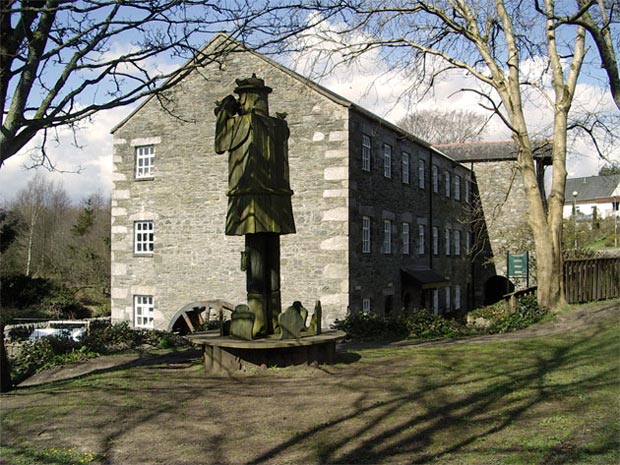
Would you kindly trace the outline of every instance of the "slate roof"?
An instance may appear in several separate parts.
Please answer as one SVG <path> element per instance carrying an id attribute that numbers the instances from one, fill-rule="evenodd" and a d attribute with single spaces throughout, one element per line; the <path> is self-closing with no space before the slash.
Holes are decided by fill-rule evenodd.
<path id="1" fill-rule="evenodd" d="M 444 144 L 434 145 L 433 147 L 457 161 L 462 162 L 485 162 L 500 161 L 517 160 L 517 150 L 513 141 L 498 141 L 496 142 L 472 142 L 452 144 Z M 550 141 L 545 140 L 543 141 L 534 142 L 534 158 L 542 160 L 547 164 L 550 164 L 552 159 L 552 147 Z"/>
<path id="2" fill-rule="evenodd" d="M 620 196 L 620 175 L 611 175 L 607 176 L 597 176 L 574 178 L 566 180 L 565 197 L 567 202 L 573 199 L 573 191 L 579 192 L 576 198 L 576 202 L 581 202 L 594 201 L 598 199 L 609 199 L 615 197 Z"/>

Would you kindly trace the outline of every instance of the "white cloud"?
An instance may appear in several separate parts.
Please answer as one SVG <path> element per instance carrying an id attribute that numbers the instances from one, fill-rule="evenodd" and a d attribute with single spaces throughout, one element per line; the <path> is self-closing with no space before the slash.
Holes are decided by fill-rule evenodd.
<path id="1" fill-rule="evenodd" d="M 288 64 L 304 75 L 318 77 L 321 84 L 357 104 L 392 122 L 396 122 L 410 111 L 427 109 L 468 110 L 488 114 L 480 105 L 489 103 L 474 92 L 462 91 L 466 89 L 484 90 L 481 83 L 465 71 L 455 69 L 445 72 L 429 92 L 422 95 L 418 89 L 412 89 L 411 81 L 402 67 L 394 68 L 375 48 L 353 61 L 345 60 L 347 52 L 355 52 L 368 38 L 362 34 L 356 33 L 340 34 L 342 25 L 323 22 L 316 28 L 310 30 L 299 45 L 311 47 L 307 50 L 292 55 Z M 526 119 L 531 136 L 537 138 L 552 136 L 553 109 L 544 93 L 552 94 L 551 79 L 548 66 L 542 57 L 522 62 L 521 72 L 522 78 L 538 85 L 524 88 L 523 99 Z M 578 86 L 572 110 L 572 115 L 589 114 L 601 114 L 617 112 L 609 91 L 604 85 L 597 85 L 584 79 Z M 567 166 L 571 177 L 595 175 L 605 162 L 601 160 L 589 140 L 583 136 L 571 138 Z M 489 122 L 486 140 L 508 140 L 511 132 L 496 115 Z M 616 140 L 614 145 L 606 147 L 609 160 L 620 161 L 620 143 Z M 495 101 L 499 103 L 496 93 L 487 91 L 496 96 Z M 589 70 L 583 70 L 584 78 Z M 331 71 L 323 77 L 325 70 Z"/>
<path id="2" fill-rule="evenodd" d="M 29 168 L 32 164 L 32 158 L 37 157 L 40 152 L 39 147 L 42 139 L 40 135 L 18 154 L 7 160 L 0 170 L 0 201 L 11 201 L 20 190 L 24 188 L 37 172 L 42 172 L 46 178 L 61 183 L 73 201 L 78 202 L 89 195 L 98 192 L 109 195 L 112 185 L 112 137 L 109 130 L 132 110 L 126 107 L 98 112 L 91 121 L 82 123 L 75 136 L 69 128 L 59 128 L 57 132 L 57 140 L 49 140 L 46 149 L 48 155 L 55 165 L 57 172 L 50 172 L 43 168 Z"/>
<path id="3" fill-rule="evenodd" d="M 358 49 L 368 39 L 363 35 L 347 34 L 348 43 L 353 44 L 353 49 L 339 49 L 340 37 L 329 27 L 340 27 L 324 23 L 315 35 L 309 34 L 302 39 L 313 46 L 309 51 L 288 57 L 285 63 L 303 74 L 313 77 L 319 75 L 321 84 L 344 97 L 394 123 L 412 110 L 435 108 L 481 111 L 478 96 L 471 92 L 460 92 L 464 88 L 480 88 L 480 84 L 474 78 L 459 70 L 449 71 L 419 103 L 410 97 L 411 81 L 405 71 L 392 68 L 378 50 L 368 51 L 349 64 L 330 68 L 332 64 L 342 61 L 345 52 Z M 83 123 L 76 139 L 81 147 L 74 147 L 72 132 L 67 128 L 58 130 L 59 141 L 48 144 L 48 152 L 58 169 L 72 171 L 82 166 L 80 174 L 45 173 L 51 178 L 62 182 L 71 198 L 77 201 L 92 193 L 99 191 L 108 194 L 111 188 L 112 150 L 112 137 L 109 132 L 112 127 L 123 119 L 132 109 L 126 107 L 104 111 L 97 114 L 90 123 Z M 37 145 L 33 143 L 25 150 L 8 160 L 0 170 L 0 200 L 11 200 L 18 191 L 23 188 L 34 175 L 34 170 L 24 170 L 30 161 L 29 154 Z M 585 138 L 577 138 L 572 145 L 567 168 L 571 177 L 595 175 L 603 164 Z M 585 82 L 578 86 L 574 107 L 574 112 L 614 112 L 614 105 L 606 88 Z M 530 90 L 525 101 L 527 118 L 533 135 L 549 136 L 552 119 L 552 110 L 539 91 Z M 548 83 L 543 71 L 546 65 L 539 60 L 523 63 L 523 70 L 533 79 Z M 510 137 L 509 130 L 495 117 L 490 123 L 487 140 L 505 140 Z M 616 145 L 610 153 L 610 160 L 620 161 L 620 146 Z M 175 65 L 162 61 L 159 65 L 162 70 L 169 71 Z M 121 53 L 121 49 L 115 49 L 112 53 Z"/>

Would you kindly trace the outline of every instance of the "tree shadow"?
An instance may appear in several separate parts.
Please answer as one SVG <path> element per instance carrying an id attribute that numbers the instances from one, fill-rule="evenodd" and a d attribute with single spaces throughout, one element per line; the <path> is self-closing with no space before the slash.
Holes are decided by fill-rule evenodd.
<path id="1" fill-rule="evenodd" d="M 3 434 L 15 441 L 28 437 L 36 444 L 87 444 L 106 457 L 101 464 L 146 463 L 266 464 L 271 463 L 402 463 L 457 463 L 474 449 L 481 455 L 511 455 L 521 458 L 534 451 L 538 461 L 522 459 L 522 463 L 552 464 L 574 462 L 580 457 L 608 454 L 618 447 L 617 438 L 607 424 L 589 425 L 590 433 L 598 440 L 587 442 L 576 429 L 553 443 L 522 445 L 517 439 L 498 443 L 496 434 L 506 436 L 516 424 L 532 420 L 543 421 L 547 406 L 608 386 L 618 386 L 618 370 L 613 368 L 590 370 L 592 364 L 613 352 L 617 339 L 609 350 L 609 337 L 598 340 L 599 334 L 608 330 L 604 324 L 592 327 L 587 335 L 565 339 L 533 339 L 519 342 L 507 352 L 501 352 L 500 344 L 474 351 L 474 362 L 463 357 L 462 346 L 451 345 L 441 349 L 422 347 L 386 350 L 407 350 L 415 360 L 415 365 L 401 354 L 391 358 L 375 353 L 340 353 L 342 364 L 317 370 L 307 370 L 290 377 L 284 372 L 266 370 L 253 376 L 225 377 L 206 377 L 194 359 L 167 362 L 157 358 L 106 370 L 110 377 L 85 377 L 83 382 L 60 381 L 32 389 L 21 389 L 9 396 L 24 399 L 8 408 L 16 415 L 31 415 L 34 403 L 41 412 L 61 403 L 61 412 L 69 412 L 76 420 L 64 421 L 56 413 L 26 429 L 9 424 Z M 501 363 L 503 353 L 524 357 L 516 363 Z M 585 375 L 557 378 L 557 372 L 572 371 Z"/>
<path id="2" fill-rule="evenodd" d="M 594 388 L 617 384 L 617 370 L 603 372 L 589 378 L 559 386 L 550 386 L 545 380 L 556 370 L 573 363 L 575 359 L 594 349 L 592 342 L 584 341 L 554 349 L 551 357 L 536 356 L 534 366 L 507 371 L 500 370 L 485 377 L 467 380 L 466 385 L 484 382 L 488 385 L 455 399 L 442 392 L 461 383 L 457 378 L 439 384 L 428 377 L 412 392 L 405 387 L 394 389 L 389 399 L 363 406 L 371 397 L 371 392 L 361 389 L 358 409 L 315 426 L 264 452 L 246 463 L 254 465 L 276 462 L 289 451 L 319 435 L 332 438 L 332 442 L 320 444 L 317 463 L 412 463 L 421 464 L 435 462 L 439 457 L 455 455 L 476 442 L 484 442 L 484 438 L 507 429 L 531 413 L 534 408 L 561 395 L 570 395 L 586 386 Z M 558 461 L 584 454 L 609 452 L 619 445 L 610 440 L 597 451 L 585 451 L 574 445 L 560 443 L 549 452 L 542 463 L 566 463 Z M 436 448 L 433 438 L 440 435 L 443 430 L 474 422 L 478 424 L 475 433 L 470 433 L 471 428 L 464 430 L 461 437 L 456 437 L 449 443 Z M 420 404 L 423 408 L 412 411 L 411 406 Z M 403 421 L 402 411 L 411 412 Z M 525 398 L 519 393 L 524 391 L 530 394 Z M 395 421 L 393 416 L 400 412 L 399 420 Z M 361 425 L 352 429 L 351 423 Z"/>

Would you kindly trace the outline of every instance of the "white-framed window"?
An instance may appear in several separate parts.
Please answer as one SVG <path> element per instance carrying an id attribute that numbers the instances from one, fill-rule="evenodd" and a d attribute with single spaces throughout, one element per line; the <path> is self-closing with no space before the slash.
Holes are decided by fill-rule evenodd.
<path id="1" fill-rule="evenodd" d="M 366 314 L 370 313 L 371 309 L 371 299 L 369 298 L 364 298 L 362 301 L 362 312 Z"/>
<path id="2" fill-rule="evenodd" d="M 448 171 L 444 171 L 444 177 L 445 195 L 447 198 L 451 197 L 451 177 L 449 172 Z"/>
<path id="3" fill-rule="evenodd" d="M 402 174 L 402 180 L 403 184 L 409 184 L 410 182 L 410 157 L 409 153 L 405 152 L 402 152 L 401 166 Z"/>
<path id="4" fill-rule="evenodd" d="M 461 199 L 461 180 L 460 176 L 456 175 L 454 177 L 454 199 L 458 201 L 462 200 Z"/>
<path id="5" fill-rule="evenodd" d="M 439 253 L 439 235 L 437 226 L 432 228 L 433 251 L 433 255 L 438 255 Z"/>
<path id="6" fill-rule="evenodd" d="M 447 312 L 450 312 L 451 310 L 451 289 L 449 286 L 445 288 L 445 308 Z"/>
<path id="7" fill-rule="evenodd" d="M 421 189 L 425 189 L 425 163 L 423 159 L 419 159 L 418 162 L 418 187 Z"/>
<path id="8" fill-rule="evenodd" d="M 384 235 L 383 248 L 384 254 L 391 254 L 391 243 L 392 237 L 391 239 L 392 227 L 392 221 L 390 220 L 384 220 Z"/>
<path id="9" fill-rule="evenodd" d="M 409 223 L 403 222 L 402 225 L 402 251 L 403 255 L 409 255 L 410 253 L 410 227 Z"/>
<path id="10" fill-rule="evenodd" d="M 439 179 L 438 168 L 436 165 L 432 165 L 431 173 L 432 175 L 432 182 L 433 190 L 434 194 L 439 192 Z"/>
<path id="11" fill-rule="evenodd" d="M 144 146 L 139 146 L 135 147 L 135 175 L 136 179 L 152 178 L 154 174 L 154 160 L 155 154 L 154 145 L 148 145 Z"/>
<path id="12" fill-rule="evenodd" d="M 362 170 L 366 171 L 370 171 L 371 167 L 371 140 L 370 136 L 363 134 L 362 137 Z"/>
<path id="13" fill-rule="evenodd" d="M 432 290 L 433 292 L 433 311 L 435 315 L 438 315 L 439 313 L 439 289 L 436 288 Z"/>
<path id="14" fill-rule="evenodd" d="M 136 221 L 134 224 L 134 254 L 152 254 L 154 249 L 154 221 Z"/>
<path id="15" fill-rule="evenodd" d="M 459 310 L 461 307 L 461 288 L 458 284 L 456 287 L 455 285 L 454 305 L 454 310 Z"/>
<path id="16" fill-rule="evenodd" d="M 371 219 L 365 215 L 362 219 L 362 253 L 371 253 Z"/>
<path id="17" fill-rule="evenodd" d="M 461 254 L 461 231 L 459 230 L 455 230 L 454 233 L 454 255 L 456 256 L 460 256 Z"/>
<path id="18" fill-rule="evenodd" d="M 446 256 L 450 256 L 451 252 L 451 230 L 447 228 L 445 230 L 445 252 Z"/>
<path id="19" fill-rule="evenodd" d="M 134 295 L 134 326 L 137 328 L 154 328 L 154 300 L 152 295 Z"/>
<path id="20" fill-rule="evenodd" d="M 471 197 L 470 190 L 470 181 L 466 180 L 464 184 L 465 192 L 464 197 L 465 195 L 465 201 L 466 203 L 470 203 L 471 201 L 470 195 Z"/>
<path id="21" fill-rule="evenodd" d="M 383 149 L 384 147 L 384 177 L 389 178 L 393 177 L 392 176 L 392 148 L 389 144 L 384 144 Z"/>
<path id="22" fill-rule="evenodd" d="M 425 229 L 424 225 L 418 225 L 418 255 L 422 256 L 425 252 Z"/>

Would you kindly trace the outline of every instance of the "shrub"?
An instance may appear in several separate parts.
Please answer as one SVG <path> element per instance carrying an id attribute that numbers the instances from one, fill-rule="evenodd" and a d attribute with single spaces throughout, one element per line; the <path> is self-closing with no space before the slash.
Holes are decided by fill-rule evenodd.
<path id="1" fill-rule="evenodd" d="M 460 337 L 472 332 L 454 320 L 449 320 L 425 310 L 420 310 L 407 315 L 402 318 L 408 332 L 408 337 L 413 338 L 427 339 L 442 338 L 451 338 Z"/>
<path id="2" fill-rule="evenodd" d="M 92 321 L 88 333 L 77 342 L 67 336 L 55 336 L 45 337 L 35 341 L 28 341 L 23 343 L 18 356 L 14 357 L 11 362 L 12 378 L 15 383 L 19 383 L 36 372 L 56 366 L 81 361 L 101 355 L 139 347 L 145 345 L 162 348 L 170 348 L 183 346 L 188 344 L 182 337 L 168 332 L 142 329 L 134 330 L 125 322 L 111 325 L 107 322 Z"/>
<path id="3" fill-rule="evenodd" d="M 421 310 L 401 315 L 395 318 L 386 317 L 372 313 L 358 313 L 349 315 L 343 320 L 336 320 L 334 328 L 344 331 L 351 337 L 357 339 L 399 339 L 407 337 L 424 339 L 439 338 L 448 338 L 459 337 L 472 332 L 455 321 L 446 319 L 425 310 Z"/>
<path id="4" fill-rule="evenodd" d="M 75 360 L 78 353 L 80 360 L 86 358 L 86 352 L 79 352 L 79 343 L 66 336 L 50 336 L 34 341 L 27 341 L 21 346 L 19 356 L 12 359 L 11 364 L 12 378 L 13 382 L 17 383 L 41 370 L 64 364 Z M 72 355 L 73 351 L 77 353 Z"/>
<path id="5" fill-rule="evenodd" d="M 501 317 L 505 315 L 506 311 L 505 300 L 501 300 L 493 304 L 479 308 L 467 314 L 468 319 L 473 319 L 482 318 L 487 320 L 494 321 Z"/>
<path id="6" fill-rule="evenodd" d="M 104 325 L 92 325 L 88 334 L 84 336 L 81 342 L 87 350 L 103 354 L 121 351 L 147 345 L 155 347 L 166 348 L 178 347 L 187 345 L 186 340 L 177 335 L 163 331 L 140 329 L 132 329 L 126 321 L 112 325 L 108 324 Z"/>
<path id="7" fill-rule="evenodd" d="M 505 314 L 494 321 L 490 329 L 491 333 L 502 333 L 514 331 L 526 328 L 543 319 L 548 313 L 548 309 L 539 306 L 535 295 L 528 295 L 518 299 L 516 311 L 509 314 Z"/>
<path id="8" fill-rule="evenodd" d="M 90 310 L 82 305 L 76 298 L 73 292 L 67 288 L 63 287 L 55 288 L 50 296 L 45 299 L 41 302 L 41 306 L 57 319 L 76 319 L 87 318 L 91 316 Z"/>
<path id="9" fill-rule="evenodd" d="M 345 332 L 351 337 L 357 339 L 390 339 L 406 337 L 407 333 L 406 329 L 399 319 L 390 318 L 370 312 L 371 313 L 357 313 L 349 314 L 344 320 L 336 320 L 333 326 L 334 328 Z"/>

